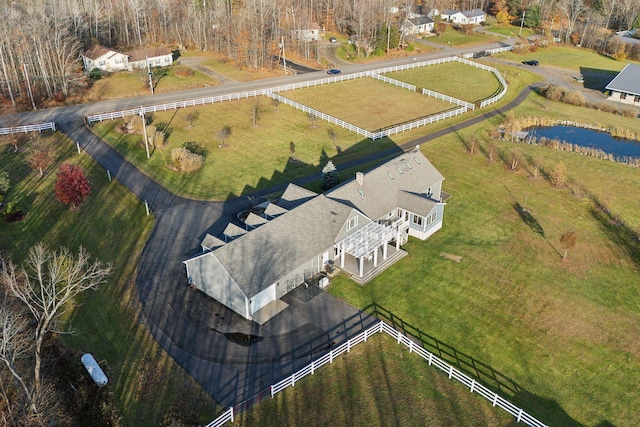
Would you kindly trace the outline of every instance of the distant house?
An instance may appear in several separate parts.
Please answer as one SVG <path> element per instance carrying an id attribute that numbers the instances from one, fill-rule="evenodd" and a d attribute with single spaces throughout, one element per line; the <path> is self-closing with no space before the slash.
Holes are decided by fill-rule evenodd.
<path id="1" fill-rule="evenodd" d="M 402 29 L 404 34 L 414 35 L 428 33 L 432 32 L 434 25 L 434 21 L 430 18 L 426 16 L 423 16 L 415 18 L 407 19 L 405 24 Z"/>
<path id="2" fill-rule="evenodd" d="M 128 65 L 128 57 L 127 55 L 105 47 L 100 45 L 96 45 L 85 52 L 82 56 L 84 66 L 87 71 L 90 71 L 95 68 L 105 71 L 113 72 L 127 69 Z"/>
<path id="3" fill-rule="evenodd" d="M 150 67 L 164 66 L 168 66 L 172 64 L 173 60 L 172 52 L 166 47 L 156 47 L 136 50 L 128 53 L 121 53 L 109 48 L 99 45 L 95 45 L 82 55 L 85 70 L 90 71 L 96 68 L 105 71 L 112 72 L 126 70 L 132 71 L 135 68 L 146 68 L 148 62 Z"/>
<path id="4" fill-rule="evenodd" d="M 635 45 L 640 44 L 640 31 L 636 30 L 629 30 L 617 32 L 615 36 L 611 38 L 616 39 L 626 44 L 630 44 Z"/>
<path id="5" fill-rule="evenodd" d="M 129 66 L 128 69 L 131 70 L 134 68 L 147 68 L 147 61 L 150 67 L 169 66 L 173 63 L 173 55 L 170 49 L 160 46 L 162 47 L 154 47 L 146 49 L 139 49 L 128 53 L 128 62 Z"/>
<path id="6" fill-rule="evenodd" d="M 610 92 L 608 99 L 636 106 L 640 106 L 640 65 L 634 64 L 628 64 L 605 88 Z"/>
<path id="7" fill-rule="evenodd" d="M 306 28 L 292 31 L 293 37 L 300 41 L 307 42 L 317 41 L 320 40 L 322 29 L 317 23 L 313 22 Z"/>
<path id="8" fill-rule="evenodd" d="M 356 178 L 324 194 L 316 194 L 291 183 L 276 203 L 270 202 L 264 205 L 266 221 L 255 221 L 261 225 L 231 239 L 226 236 L 224 241 L 207 235 L 202 243 L 203 253 L 184 261 L 189 283 L 247 319 L 264 321 L 287 305 L 279 299 L 325 269 L 327 264 L 334 263 L 345 270 L 348 263 L 355 268 L 354 276 L 362 277 L 366 269 L 369 274 L 377 274 L 392 260 L 407 254 L 399 248 L 411 235 L 424 240 L 441 228 L 445 204 L 440 200 L 443 177 L 419 151 L 415 150 L 401 155 L 367 173 L 357 173 Z"/>
<path id="9" fill-rule="evenodd" d="M 486 14 L 480 9 L 475 9 L 473 10 L 458 11 L 454 10 L 443 10 L 440 16 L 443 20 L 447 20 L 454 23 L 459 24 L 469 24 L 476 25 L 480 24 L 486 20 Z"/>

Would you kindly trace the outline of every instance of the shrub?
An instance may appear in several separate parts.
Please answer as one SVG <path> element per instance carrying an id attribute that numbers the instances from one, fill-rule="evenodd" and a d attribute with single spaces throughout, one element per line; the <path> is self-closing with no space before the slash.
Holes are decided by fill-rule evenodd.
<path id="1" fill-rule="evenodd" d="M 65 101 L 66 97 L 62 92 L 55 92 L 53 96 L 54 101 L 58 103 L 61 103 Z"/>
<path id="2" fill-rule="evenodd" d="M 10 222 L 13 221 L 20 219 L 22 215 L 22 211 L 20 207 L 17 203 L 12 201 L 7 203 L 4 210 L 4 216 L 5 220 Z"/>
<path id="3" fill-rule="evenodd" d="M 96 67 L 89 72 L 89 78 L 92 80 L 98 80 L 102 78 L 102 71 Z"/>
<path id="4" fill-rule="evenodd" d="M 411 52 L 413 52 L 415 49 L 414 45 L 410 43 L 409 43 L 406 48 L 406 51 Z"/>
<path id="5" fill-rule="evenodd" d="M 208 150 L 194 141 L 187 141 L 182 144 L 182 147 L 188 150 L 193 153 L 201 156 L 204 158 L 206 158 L 209 152 Z"/>
<path id="6" fill-rule="evenodd" d="M 636 110 L 629 108 L 624 109 L 620 110 L 620 114 L 628 118 L 633 118 L 637 117 L 638 114 Z"/>
<path id="7" fill-rule="evenodd" d="M 581 106 L 585 105 L 586 101 L 584 97 L 580 92 L 566 91 L 565 90 L 562 100 L 562 102 L 570 104 L 570 105 Z"/>
<path id="8" fill-rule="evenodd" d="M 203 166 L 204 161 L 204 157 L 200 155 L 194 153 L 183 147 L 172 149 L 171 156 L 175 169 L 179 171 L 185 171 L 187 172 L 196 170 Z"/>
<path id="9" fill-rule="evenodd" d="M 1 172 L 0 173 L 0 193 L 6 193 L 8 190 L 10 186 L 10 179 L 9 175 L 7 171 L 3 171 Z"/>

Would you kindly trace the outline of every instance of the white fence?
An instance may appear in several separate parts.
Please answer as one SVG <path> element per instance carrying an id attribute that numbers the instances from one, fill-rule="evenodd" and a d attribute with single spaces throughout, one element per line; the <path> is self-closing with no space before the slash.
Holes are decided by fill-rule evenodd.
<path id="1" fill-rule="evenodd" d="M 19 133 L 23 133 L 32 132 L 36 131 L 41 132 L 45 130 L 50 130 L 55 131 L 56 127 L 54 122 L 46 122 L 46 123 L 26 125 L 21 126 L 4 128 L 0 128 L 0 135 L 5 135 Z"/>
<path id="2" fill-rule="evenodd" d="M 427 89 L 423 88 L 422 90 L 422 94 L 454 104 L 459 105 L 463 105 L 472 110 L 475 108 L 475 105 L 459 99 L 455 98 Z"/>
<path id="3" fill-rule="evenodd" d="M 219 102 L 241 99 L 263 95 L 276 98 L 275 93 L 281 92 L 367 77 L 373 77 L 415 91 L 415 86 L 394 80 L 380 74 L 400 71 L 457 61 L 469 65 L 494 73 L 502 85 L 503 90 L 497 95 L 480 103 L 481 107 L 487 106 L 503 97 L 507 88 L 505 81 L 496 69 L 461 58 L 453 56 L 426 61 L 416 62 L 357 73 L 336 76 L 304 82 L 258 90 L 163 104 L 115 112 L 87 116 L 85 121 L 89 124 L 99 121 L 121 118 L 132 115 L 140 115 L 160 111 L 174 110 L 180 108 L 211 104 Z M 446 97 L 458 102 L 450 101 L 463 107 L 419 119 L 415 121 L 374 133 L 283 97 L 278 97 L 280 101 L 302 111 L 313 114 L 319 118 L 374 140 L 409 130 L 460 114 L 466 113 L 469 108 L 474 109 L 473 105 L 451 97 Z"/>
<path id="4" fill-rule="evenodd" d="M 383 81 L 383 82 L 395 85 L 411 91 L 416 91 L 416 86 L 397 80 L 372 72 L 369 74 L 371 78 L 377 79 Z"/>
<path id="5" fill-rule="evenodd" d="M 514 50 L 514 47 L 512 46 L 504 46 L 506 47 L 502 47 L 493 49 L 485 50 L 484 53 L 486 55 L 491 55 L 496 53 L 500 53 Z"/>
<path id="6" fill-rule="evenodd" d="M 366 342 L 368 338 L 380 332 L 386 333 L 395 339 L 398 344 L 404 344 L 410 352 L 414 352 L 427 361 L 429 366 L 433 365 L 453 379 L 457 380 L 469 388 L 471 393 L 477 393 L 491 402 L 494 407 L 499 407 L 515 417 L 518 423 L 522 422 L 531 427 L 549 427 L 520 408 L 511 403 L 475 380 L 447 363 L 383 321 L 380 322 L 322 356 L 288 377 L 270 386 L 269 391 L 272 398 L 278 393 L 288 387 L 292 387 L 305 376 L 314 374 L 315 370 L 329 363 L 342 354 L 350 352 L 351 348 L 360 343 Z M 206 427 L 218 427 L 234 419 L 234 407 L 231 407 Z"/>

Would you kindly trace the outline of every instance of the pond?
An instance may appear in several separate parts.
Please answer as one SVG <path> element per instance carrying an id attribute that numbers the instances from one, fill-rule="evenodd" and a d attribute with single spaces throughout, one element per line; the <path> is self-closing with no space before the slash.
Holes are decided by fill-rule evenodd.
<path id="1" fill-rule="evenodd" d="M 588 129 L 570 126 L 552 126 L 550 127 L 542 127 L 529 130 L 530 134 L 538 139 L 543 137 L 549 139 L 555 139 L 581 146 L 600 149 L 606 153 L 610 153 L 620 157 L 628 156 L 640 158 L 640 142 L 615 138 L 605 132 L 600 132 Z"/>

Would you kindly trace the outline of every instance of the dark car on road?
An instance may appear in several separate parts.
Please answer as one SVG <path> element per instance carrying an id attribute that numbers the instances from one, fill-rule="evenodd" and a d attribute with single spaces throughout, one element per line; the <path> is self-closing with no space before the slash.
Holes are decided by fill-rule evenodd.
<path id="1" fill-rule="evenodd" d="M 328 71 L 327 69 L 327 74 L 334 75 L 340 74 L 341 72 L 340 70 L 336 69 L 329 69 Z"/>
<path id="2" fill-rule="evenodd" d="M 523 61 L 522 63 L 526 65 L 534 66 L 538 66 L 539 65 L 539 61 L 535 60 L 529 60 L 527 61 Z"/>

